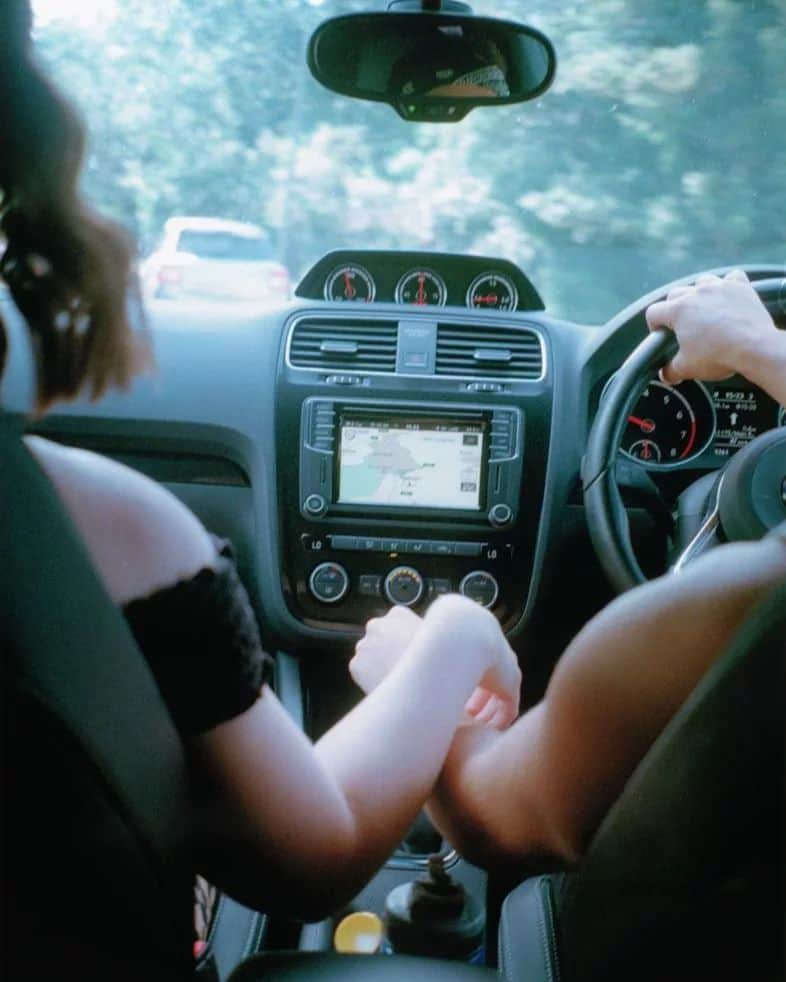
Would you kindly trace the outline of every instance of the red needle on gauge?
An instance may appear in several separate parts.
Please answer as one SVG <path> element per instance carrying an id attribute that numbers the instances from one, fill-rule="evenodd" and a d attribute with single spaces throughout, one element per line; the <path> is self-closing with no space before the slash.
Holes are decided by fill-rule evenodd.
<path id="1" fill-rule="evenodd" d="M 640 428 L 643 433 L 652 433 L 655 429 L 655 423 L 649 419 L 643 419 L 636 416 L 630 415 L 627 420 Z"/>
<path id="2" fill-rule="evenodd" d="M 349 272 L 344 272 L 345 290 L 345 297 L 348 299 L 352 299 L 357 294 L 351 280 Z"/>
<path id="3" fill-rule="evenodd" d="M 426 303 L 425 288 L 425 275 L 418 275 L 418 290 L 416 296 L 416 304 L 423 305 Z"/>
<path id="4" fill-rule="evenodd" d="M 476 304 L 481 305 L 487 305 L 491 306 L 496 304 L 498 297 L 494 294 L 476 296 L 475 300 Z"/>

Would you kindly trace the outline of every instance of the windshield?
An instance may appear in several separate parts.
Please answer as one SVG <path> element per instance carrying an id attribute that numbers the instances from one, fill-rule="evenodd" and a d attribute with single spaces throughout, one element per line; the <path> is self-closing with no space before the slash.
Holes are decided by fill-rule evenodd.
<path id="1" fill-rule="evenodd" d="M 201 215 L 255 223 L 268 231 L 274 256 L 286 266 L 294 283 L 323 254 L 333 248 L 409 249 L 481 254 L 513 260 L 531 277 L 551 313 L 585 322 L 602 322 L 628 302 L 671 279 L 715 265 L 786 261 L 781 207 L 786 170 L 786 4 L 781 0 L 659 0 L 590 0 L 573 3 L 474 0 L 478 14 L 524 19 L 550 36 L 559 58 L 555 83 L 540 99 L 516 106 L 476 109 L 458 124 L 430 125 L 404 122 L 385 104 L 349 100 L 320 88 L 306 69 L 305 50 L 311 31 L 327 16 L 363 9 L 384 9 L 383 3 L 318 0 L 167 0 L 34 0 L 38 48 L 56 78 L 82 108 L 92 134 L 84 188 L 101 209 L 123 222 L 149 253 L 172 215 Z"/>

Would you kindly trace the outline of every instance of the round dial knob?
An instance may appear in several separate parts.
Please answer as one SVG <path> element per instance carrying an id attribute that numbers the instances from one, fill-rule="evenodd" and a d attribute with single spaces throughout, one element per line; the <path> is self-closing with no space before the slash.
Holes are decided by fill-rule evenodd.
<path id="1" fill-rule="evenodd" d="M 310 495 L 305 499 L 303 507 L 305 511 L 310 515 L 319 517 L 327 511 L 327 503 L 323 496 L 315 493 Z"/>
<path id="2" fill-rule="evenodd" d="M 490 510 L 488 516 L 490 523 L 496 527 L 502 527 L 506 525 L 511 521 L 513 513 L 509 505 L 502 503 L 496 503 Z"/>
<path id="3" fill-rule="evenodd" d="M 384 591 L 388 600 L 395 605 L 411 606 L 419 601 L 423 593 L 424 587 L 423 579 L 417 570 L 408 566 L 399 566 L 390 571 L 384 582 Z"/>
<path id="4" fill-rule="evenodd" d="M 308 582 L 310 591 L 315 598 L 324 604 L 333 604 L 341 600 L 347 592 L 349 585 L 349 577 L 345 569 L 339 564 L 332 562 L 324 562 L 313 569 Z"/>
<path id="5" fill-rule="evenodd" d="M 496 602 L 499 592 L 498 584 L 494 576 L 485 571 L 476 570 L 469 573 L 462 580 L 459 586 L 460 593 L 487 608 L 491 608 Z"/>

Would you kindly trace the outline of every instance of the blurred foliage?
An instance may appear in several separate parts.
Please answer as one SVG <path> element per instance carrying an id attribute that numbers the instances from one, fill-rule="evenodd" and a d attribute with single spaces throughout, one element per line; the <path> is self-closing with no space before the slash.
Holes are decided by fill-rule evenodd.
<path id="1" fill-rule="evenodd" d="M 513 259 L 532 277 L 553 313 L 598 322 L 646 291 L 677 276 L 727 263 L 786 260 L 784 221 L 780 212 L 786 169 L 786 2 L 776 0 L 593 0 L 565 3 L 543 0 L 526 4 L 529 21 L 552 37 L 559 59 L 556 84 L 535 103 L 474 111 L 459 125 L 406 124 L 388 106 L 336 97 L 315 83 L 304 64 L 307 39 L 318 22 L 331 14 L 383 6 L 372 1 L 259 0 L 123 0 L 99 29 L 89 30 L 55 17 L 37 29 L 38 48 L 57 79 L 81 106 L 92 135 L 84 189 L 98 205 L 134 231 L 145 251 L 152 248 L 164 220 L 172 214 L 207 214 L 260 222 L 269 227 L 295 280 L 328 248 L 412 248 L 485 253 Z M 520 19 L 520 0 L 476 1 L 476 12 Z"/>

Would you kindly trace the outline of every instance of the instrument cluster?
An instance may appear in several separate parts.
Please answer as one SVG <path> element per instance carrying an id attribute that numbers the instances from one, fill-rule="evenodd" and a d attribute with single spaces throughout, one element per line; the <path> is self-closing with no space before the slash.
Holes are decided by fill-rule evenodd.
<path id="1" fill-rule="evenodd" d="M 356 304 L 387 302 L 406 306 L 425 307 L 460 306 L 475 310 L 515 311 L 544 309 L 542 300 L 529 280 L 516 265 L 504 259 L 436 253 L 394 252 L 364 250 L 333 252 L 322 258 L 303 278 L 295 291 L 296 296 L 342 304 Z"/>
<path id="2" fill-rule="evenodd" d="M 721 381 L 706 383 L 689 380 L 672 387 L 656 380 L 651 381 L 643 390 L 629 414 L 620 449 L 622 453 L 652 470 L 666 470 L 689 464 L 712 467 L 721 465 L 738 450 L 766 431 L 786 424 L 786 411 L 759 388 L 739 375 Z"/>

